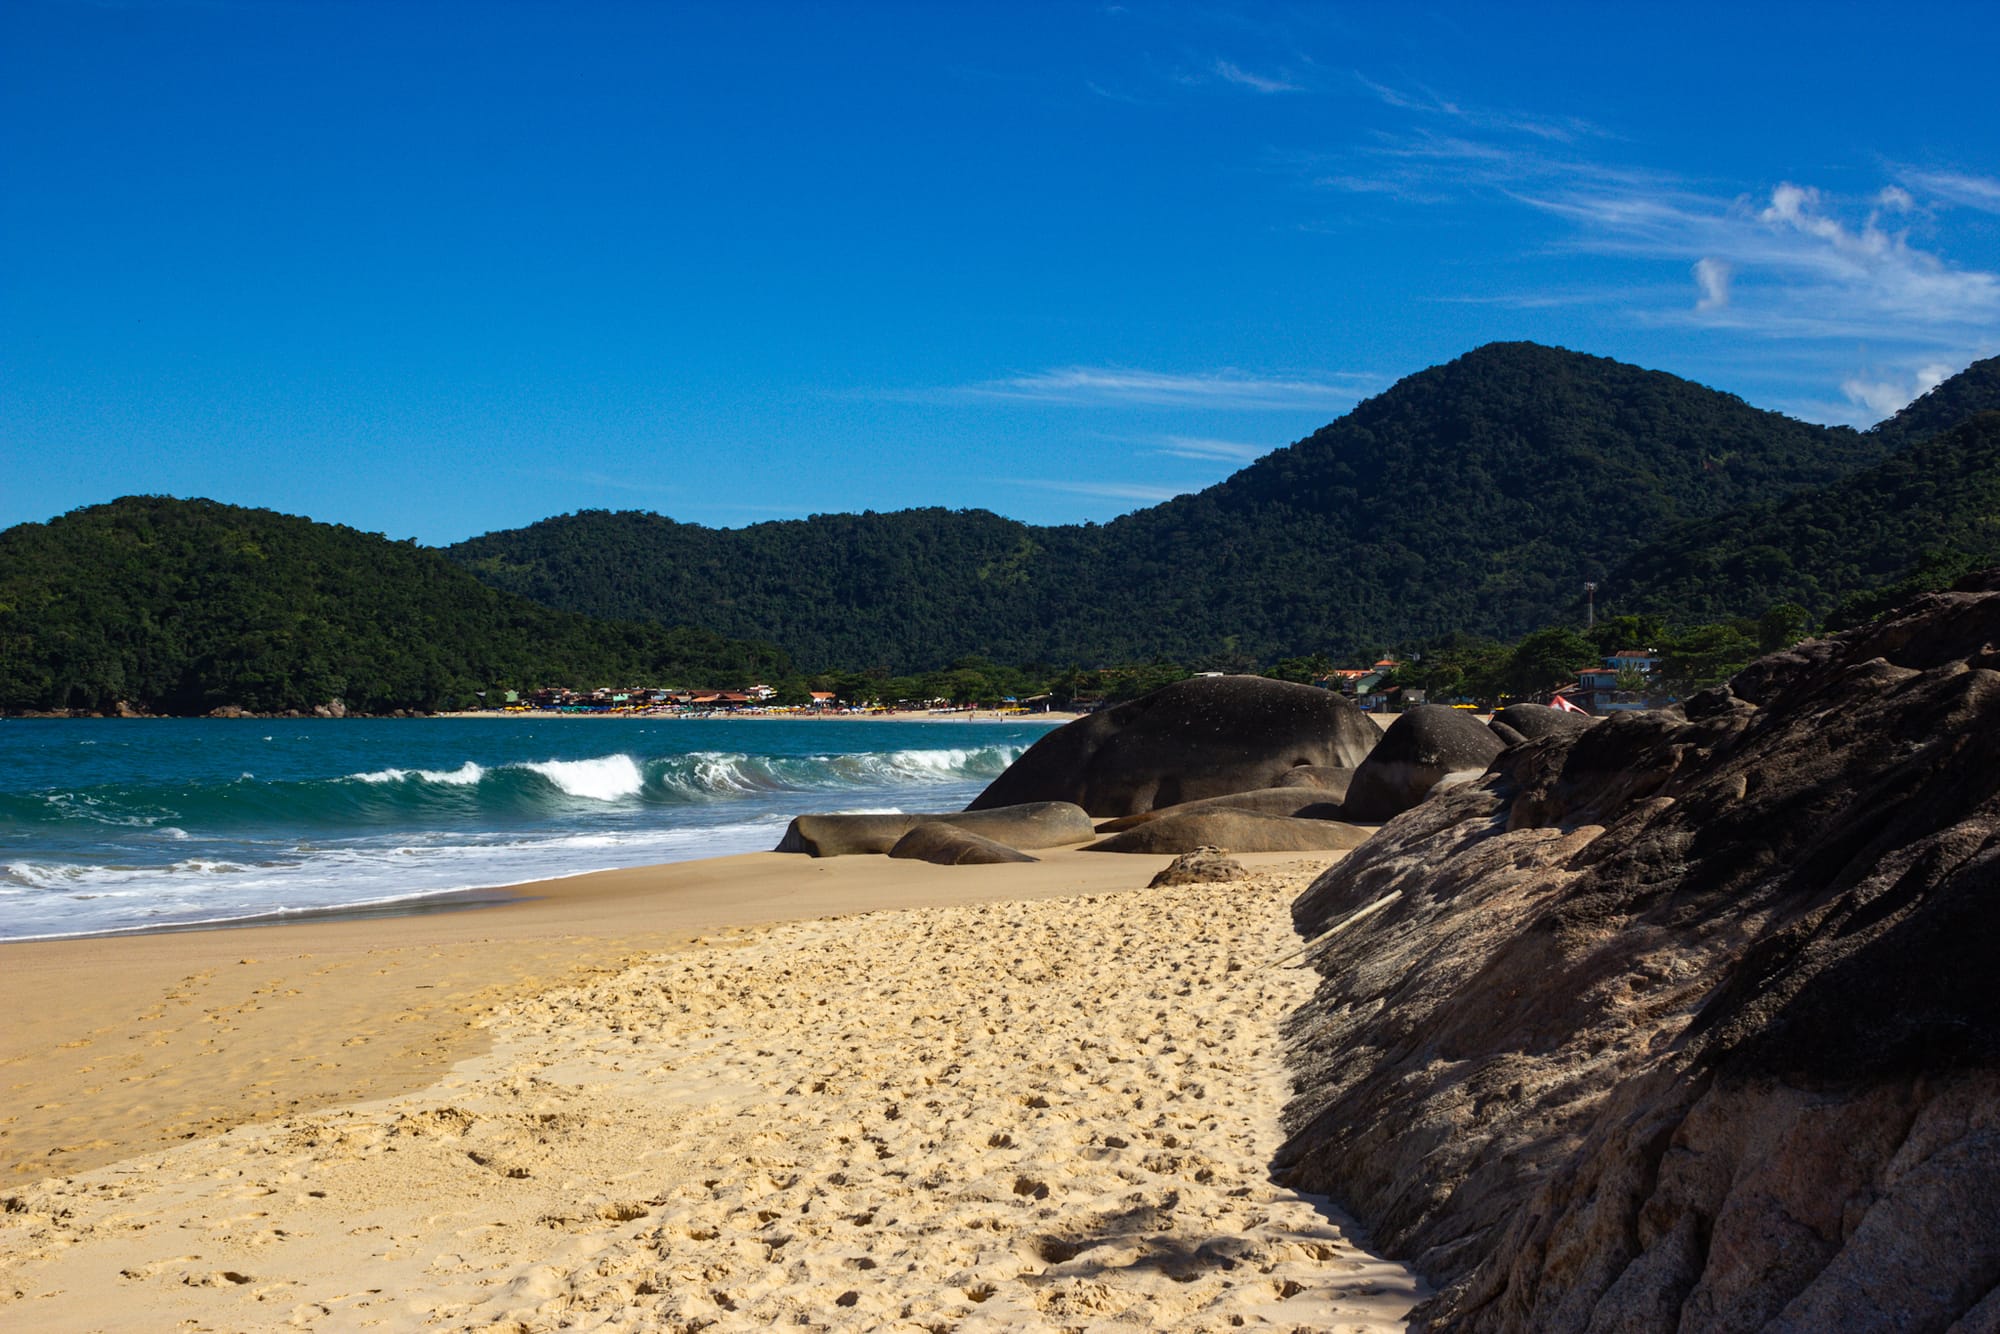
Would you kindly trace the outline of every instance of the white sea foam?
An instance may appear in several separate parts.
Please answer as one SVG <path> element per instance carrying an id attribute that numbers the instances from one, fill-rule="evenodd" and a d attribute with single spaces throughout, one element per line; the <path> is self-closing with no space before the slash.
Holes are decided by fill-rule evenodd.
<path id="1" fill-rule="evenodd" d="M 415 778 L 428 783 L 453 786 L 468 786 L 477 784 L 485 775 L 486 770 L 475 762 L 467 761 L 454 770 L 442 770 L 389 768 L 381 770 L 350 775 L 353 780 L 373 784 L 393 783 Z"/>
<path id="2" fill-rule="evenodd" d="M 687 758 L 692 767 L 691 781 L 684 785 L 698 792 L 748 792 L 757 790 L 758 785 L 749 781 L 747 767 L 751 762 L 747 755 L 711 752 L 691 753 Z"/>
<path id="3" fill-rule="evenodd" d="M 791 756 L 759 756 L 728 752 L 694 752 L 667 764 L 657 775 L 662 787 L 697 797 L 789 791 L 831 790 L 958 783 L 995 776 L 1022 752 L 1020 747 L 1003 746 L 945 748 Z"/>
<path id="4" fill-rule="evenodd" d="M 485 775 L 485 771 L 478 763 L 467 761 L 457 769 L 448 771 L 418 770 L 419 776 L 426 781 L 448 786 L 468 786 L 477 784 Z"/>
<path id="5" fill-rule="evenodd" d="M 487 833 L 407 841 L 357 841 L 313 848 L 304 857 L 248 864 L 192 857 L 161 868 L 19 861 L 0 864 L 0 897 L 11 905 L 0 923 L 0 939 L 37 939 L 178 925 L 209 924 L 304 911 L 328 911 L 571 876 L 598 870 L 768 849 L 788 816 L 761 812 L 749 820 L 718 825 L 557 832 L 552 834 Z"/>
<path id="6" fill-rule="evenodd" d="M 615 754 L 586 760 L 556 760 L 536 762 L 521 766 L 541 775 L 568 795 L 592 800 L 610 802 L 638 794 L 644 786 L 644 776 L 638 764 L 627 754 Z"/>

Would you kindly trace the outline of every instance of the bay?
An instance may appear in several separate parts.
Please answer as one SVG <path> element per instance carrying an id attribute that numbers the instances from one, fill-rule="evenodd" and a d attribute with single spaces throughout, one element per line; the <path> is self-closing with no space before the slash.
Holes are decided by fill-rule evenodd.
<path id="1" fill-rule="evenodd" d="M 605 869 L 770 849 L 794 814 L 817 810 L 957 810 L 1048 728 L 1033 722 L 510 718 L 389 720 L 9 720 L 0 724 L 0 941 L 175 928 L 318 912 L 416 908 L 441 896 Z"/>

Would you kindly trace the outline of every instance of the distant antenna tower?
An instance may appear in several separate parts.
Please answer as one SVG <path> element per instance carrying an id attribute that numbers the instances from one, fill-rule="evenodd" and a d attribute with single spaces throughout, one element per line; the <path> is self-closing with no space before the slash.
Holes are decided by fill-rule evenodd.
<path id="1" fill-rule="evenodd" d="M 1584 584 L 1587 602 L 1587 628 L 1594 628 L 1595 619 L 1594 610 L 1594 595 L 1598 586 L 1596 582 L 1588 582 Z"/>

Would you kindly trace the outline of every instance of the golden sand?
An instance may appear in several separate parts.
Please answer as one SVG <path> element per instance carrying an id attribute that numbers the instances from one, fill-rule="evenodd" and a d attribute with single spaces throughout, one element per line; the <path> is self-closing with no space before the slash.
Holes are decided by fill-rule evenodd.
<path id="1" fill-rule="evenodd" d="M 1276 1029 L 1316 975 L 1272 964 L 1293 949 L 1287 904 L 1329 857 L 1249 856 L 1250 877 L 1232 884 L 1140 890 L 1165 859 L 1065 852 L 1030 866 L 941 868 L 868 856 L 820 861 L 766 854 L 554 882 L 529 901 L 469 913 L 8 948 L 0 1000 L 32 1020 L 5 1040 L 7 1212 L 0 1216 L 0 1324 L 9 1328 L 748 1329 L 780 1324 L 826 1329 L 1398 1328 L 1418 1289 L 1410 1274 L 1353 1246 L 1337 1217 L 1267 1180 L 1286 1085 Z"/>

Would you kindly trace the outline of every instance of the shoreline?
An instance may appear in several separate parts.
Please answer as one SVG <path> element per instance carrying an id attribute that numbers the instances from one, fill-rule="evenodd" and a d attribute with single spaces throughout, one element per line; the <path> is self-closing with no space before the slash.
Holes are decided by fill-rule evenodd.
<path id="1" fill-rule="evenodd" d="M 512 997 L 574 982 L 652 953 L 682 949 L 711 933 L 810 919 L 1008 899 L 1024 901 L 1136 889 L 1172 858 L 1051 849 L 1035 864 L 943 868 L 878 856 L 828 858 L 761 852 L 596 872 L 479 892 L 486 901 L 462 910 L 339 916 L 230 927 L 6 942 L 0 974 L 0 1010 L 17 1017 L 0 1035 L 0 1183 L 79 1171 L 186 1139 L 309 1109 L 405 1093 L 482 1048 L 480 1016 Z M 1299 854 L 1246 854 L 1247 866 L 1299 859 Z"/>
<path id="2" fill-rule="evenodd" d="M 617 710 L 478 710 L 387 714 L 343 713 L 338 715 L 301 712 L 174 715 L 36 711 L 0 715 L 0 723 L 16 721 L 107 721 L 130 722 L 163 721 L 269 722 L 274 721 L 417 721 L 437 719 L 469 720 L 488 719 L 503 720 L 588 719 L 632 721 L 761 722 L 1015 723 L 1060 725 L 1088 715 L 1069 711 L 1012 713 L 996 710 L 938 712 L 910 710 L 873 713 L 794 713 L 721 711 L 700 713 Z"/>
<path id="3" fill-rule="evenodd" d="M 0 1034 L 0 1077 L 18 1114 L 5 1117 L 8 1210 L 0 1222 L 0 1311 L 34 1325 L 447 1328 L 764 1326 L 1066 1327 L 1108 1319 L 1139 1329 L 1246 1325 L 1394 1331 L 1425 1288 L 1411 1272 L 1363 1251 L 1344 1215 L 1268 1180 L 1289 1082 L 1278 1025 L 1318 984 L 1312 970 L 1279 967 L 1294 939 L 1287 905 L 1335 853 L 1246 855 L 1240 880 L 1159 890 L 1142 888 L 1167 858 L 1062 851 L 1038 863 L 947 868 L 874 856 L 817 860 L 771 852 L 575 878 L 489 912 L 24 946 L 36 964 L 0 975 L 0 1004 L 34 1000 L 26 1026 Z"/>

